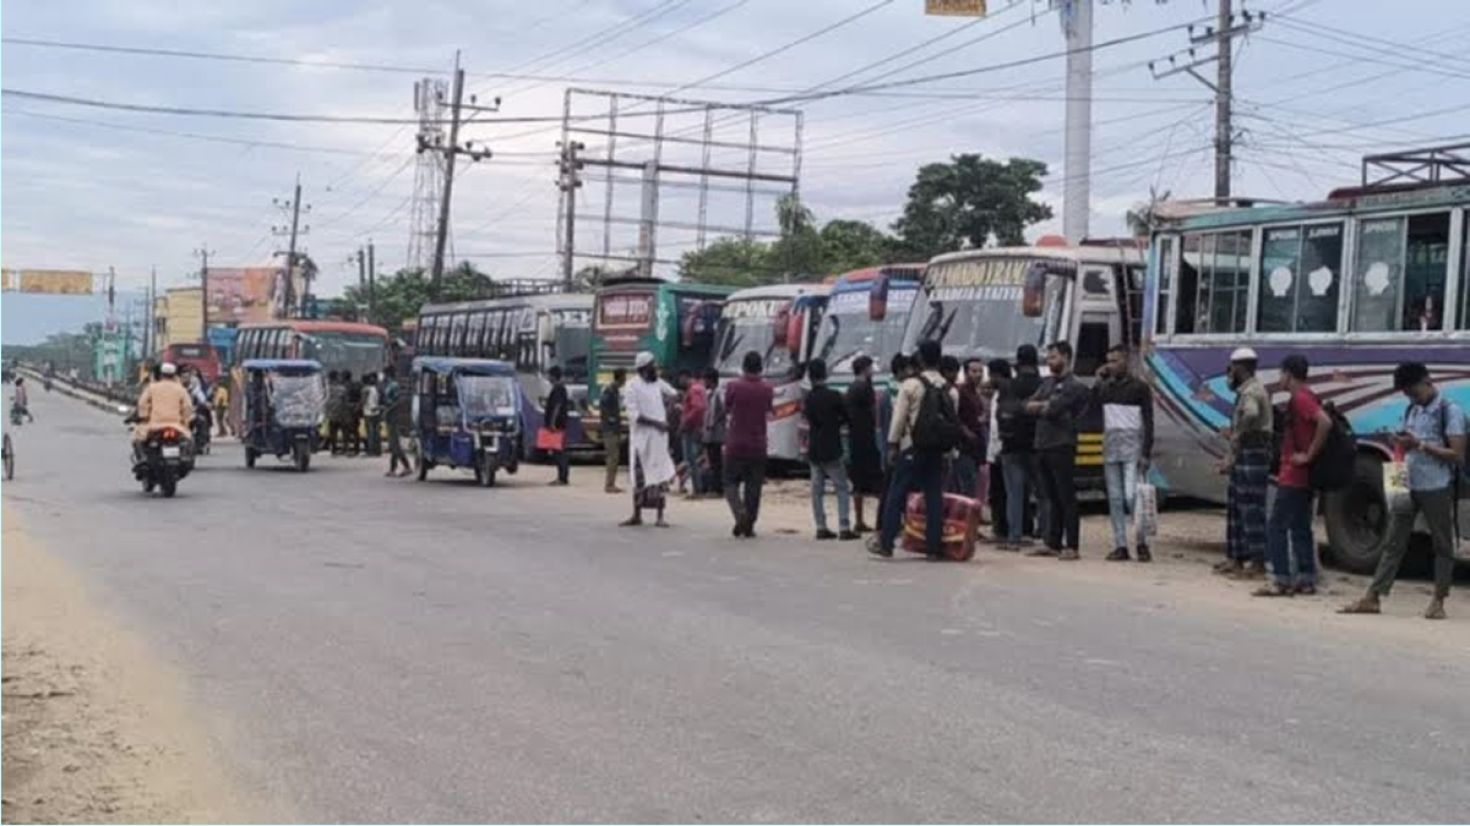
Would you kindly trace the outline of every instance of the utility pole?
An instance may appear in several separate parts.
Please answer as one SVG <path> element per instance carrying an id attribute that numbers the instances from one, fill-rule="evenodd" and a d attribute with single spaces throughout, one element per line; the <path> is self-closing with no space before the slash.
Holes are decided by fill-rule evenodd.
<path id="1" fill-rule="evenodd" d="M 1233 110 L 1233 41 L 1237 38 L 1262 29 L 1267 13 L 1242 10 L 1238 19 L 1232 8 L 1233 0 L 1218 0 L 1217 25 L 1204 27 L 1202 32 L 1191 26 L 1189 32 L 1191 46 L 1186 50 L 1148 64 L 1156 80 L 1185 72 L 1211 90 L 1215 96 L 1216 119 L 1214 144 L 1215 162 L 1214 198 L 1218 201 L 1228 200 L 1232 195 Z M 1213 82 L 1196 70 L 1212 62 L 1216 64 L 1216 73 Z M 1214 45 L 1214 54 L 1199 55 L 1197 47 Z"/>
<path id="2" fill-rule="evenodd" d="M 472 140 L 461 147 L 458 142 L 463 111 L 482 112 L 495 112 L 499 110 L 500 99 L 495 97 L 493 106 L 483 107 L 475 105 L 476 97 L 472 96 L 469 105 L 463 104 L 464 72 L 460 67 L 460 53 L 456 51 L 450 111 L 450 129 L 446 146 L 438 144 L 437 139 L 432 143 L 421 133 L 417 136 L 418 144 L 417 152 L 433 151 L 443 153 L 445 157 L 444 179 L 431 276 L 430 301 L 438 299 L 445 263 L 445 256 L 449 227 L 455 164 L 458 155 L 467 155 L 474 162 L 490 158 L 493 154 L 487 149 L 474 149 Z"/>
<path id="3" fill-rule="evenodd" d="M 564 285 L 567 290 L 571 290 L 574 279 L 575 219 L 576 191 L 584 185 L 581 175 L 584 164 L 579 158 L 579 153 L 587 147 L 582 141 L 565 140 L 557 143 L 561 148 L 559 167 L 560 172 L 557 184 L 565 199 L 564 248 L 562 271 Z"/>
<path id="4" fill-rule="evenodd" d="M 144 358 L 152 358 L 156 339 L 156 309 L 157 299 L 156 266 L 150 268 L 150 279 L 148 295 L 148 303 L 146 315 L 147 323 L 144 340 Z"/>
<path id="5" fill-rule="evenodd" d="M 375 246 L 370 238 L 367 247 L 367 295 L 368 319 L 370 324 L 375 318 L 374 312 L 375 306 Z"/>
<path id="6" fill-rule="evenodd" d="M 1092 87 L 1093 0 L 1068 0 L 1063 7 L 1061 21 L 1067 44 L 1064 160 L 1063 235 L 1073 245 L 1082 242 L 1089 234 L 1090 210 L 1090 175 Z"/>
<path id="7" fill-rule="evenodd" d="M 295 182 L 293 196 L 288 200 L 273 199 L 273 204 L 284 211 L 288 210 L 292 213 L 289 228 L 272 226 L 272 233 L 278 236 L 289 235 L 286 270 L 284 311 L 287 317 L 302 315 L 293 311 L 297 303 L 297 298 L 294 294 L 295 271 L 297 256 L 298 234 L 309 233 L 310 227 L 301 228 L 299 223 L 303 206 L 301 202 L 302 187 L 298 171 Z M 310 284 L 306 282 L 303 286 L 303 294 L 300 298 L 300 303 L 303 309 L 310 294 Z M 309 213 L 312 207 L 308 204 L 304 210 Z"/>
<path id="8" fill-rule="evenodd" d="M 208 313 L 209 309 L 208 298 L 208 283 L 209 259 L 214 253 L 209 249 L 207 244 L 203 244 L 193 252 L 201 261 L 200 279 L 201 283 L 201 342 L 208 342 Z"/>

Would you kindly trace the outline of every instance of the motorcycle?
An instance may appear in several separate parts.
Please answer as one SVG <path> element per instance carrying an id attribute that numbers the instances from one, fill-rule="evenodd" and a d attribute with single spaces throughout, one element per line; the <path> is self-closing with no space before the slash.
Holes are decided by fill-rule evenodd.
<path id="1" fill-rule="evenodd" d="M 211 437 L 213 421 L 212 412 L 208 406 L 196 404 L 194 417 L 191 423 L 191 427 L 194 448 L 197 455 L 208 455 L 210 451 Z"/>
<path id="2" fill-rule="evenodd" d="M 174 498 L 178 482 L 188 475 L 193 466 L 190 448 L 185 434 L 173 427 L 164 427 L 150 432 L 143 441 L 133 443 L 133 472 L 136 480 L 140 482 L 145 493 L 151 493 L 157 488 L 165 498 Z M 140 420 L 135 410 L 124 408 L 128 413 L 123 422 L 128 425 L 136 425 Z"/>

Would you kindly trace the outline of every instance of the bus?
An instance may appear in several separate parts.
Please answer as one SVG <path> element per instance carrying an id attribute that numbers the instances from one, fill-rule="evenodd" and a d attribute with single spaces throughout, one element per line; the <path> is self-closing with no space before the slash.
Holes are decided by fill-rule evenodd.
<path id="1" fill-rule="evenodd" d="M 243 396 L 239 389 L 245 387 L 245 376 L 240 364 L 249 359 L 310 359 L 321 363 L 324 372 L 348 371 L 357 379 L 367 374 L 382 374 L 390 363 L 388 334 L 384 328 L 368 324 L 351 322 L 291 319 L 268 322 L 243 324 L 238 327 L 231 377 L 232 388 L 230 417 L 236 433 L 240 432 Z"/>
<path id="2" fill-rule="evenodd" d="M 1358 187 L 1334 191 L 1321 203 L 1259 206 L 1180 205 L 1160 219 L 1152 236 L 1145 301 L 1146 373 L 1156 394 L 1156 452 L 1152 476 L 1163 491 L 1224 503 L 1228 481 L 1213 472 L 1213 463 L 1227 456 L 1228 442 L 1222 432 L 1229 425 L 1234 398 L 1225 377 L 1230 351 L 1250 345 L 1260 357 L 1260 376 L 1279 401 L 1278 364 L 1290 352 L 1306 356 L 1311 364 L 1310 388 L 1346 416 L 1358 437 L 1358 459 L 1349 487 L 1320 498 L 1331 560 L 1340 567 L 1365 574 L 1373 571 L 1393 528 L 1382 490 L 1382 464 L 1392 456 L 1386 433 L 1399 430 L 1407 403 L 1391 384 L 1396 364 L 1409 360 L 1426 362 L 1440 391 L 1470 410 L 1470 176 L 1460 172 L 1457 182 Z M 1459 501 L 1460 525 L 1470 525 L 1466 500 Z"/>
<path id="3" fill-rule="evenodd" d="M 178 366 L 189 366 L 197 370 L 206 383 L 212 386 L 218 381 L 221 371 L 220 358 L 215 348 L 205 343 L 180 343 L 170 345 L 164 349 L 160 357 L 160 362 L 170 362 Z"/>
<path id="4" fill-rule="evenodd" d="M 1125 344 L 1137 349 L 1145 262 L 1140 243 L 1132 241 L 1087 241 L 1075 246 L 1056 236 L 1047 236 L 1033 246 L 968 250 L 939 256 L 931 261 L 903 338 L 904 352 L 913 352 L 922 339 L 939 339 L 944 353 L 963 360 L 1001 358 L 1013 362 L 1018 346 L 1029 343 L 1042 351 L 1051 341 L 1066 340 L 1074 347 L 1074 374 L 1090 387 L 1111 346 Z M 1090 406 L 1079 425 L 1076 488 L 1089 494 L 1103 491 L 1102 412 Z"/>
<path id="5" fill-rule="evenodd" d="M 874 386 L 886 394 L 890 389 L 889 365 L 893 354 L 903 351 L 903 338 L 909 315 L 926 269 L 924 264 L 895 264 L 849 272 L 828 280 L 829 291 L 826 309 L 818 328 L 813 346 L 813 357 L 825 359 L 829 369 L 829 383 L 836 389 L 843 389 L 853 381 L 853 363 L 859 355 L 867 355 L 874 360 Z"/>
<path id="6" fill-rule="evenodd" d="M 569 395 L 569 418 L 565 443 L 569 452 L 589 452 L 601 449 L 600 442 L 589 440 L 582 421 L 586 413 L 592 295 L 561 292 L 559 284 L 550 284 L 536 292 L 476 301 L 424 306 L 420 311 L 415 331 L 414 355 L 493 359 L 514 364 L 522 390 L 522 419 L 525 432 L 533 435 L 541 427 L 545 401 L 553 385 L 546 371 L 560 365 Z M 523 459 L 535 460 L 535 439 L 523 440 Z"/>
<path id="7" fill-rule="evenodd" d="M 799 462 L 802 458 L 800 414 L 803 397 L 804 364 L 811 358 L 812 347 L 826 301 L 828 286 L 820 284 L 795 284 L 755 287 L 734 292 L 726 298 L 716 330 L 712 365 L 720 374 L 722 382 L 741 377 L 743 356 L 753 349 L 764 357 L 765 377 L 774 387 L 775 393 L 768 425 L 768 457 L 783 462 Z"/>
<path id="8" fill-rule="evenodd" d="M 601 440 L 600 418 L 596 401 L 600 396 L 601 388 L 612 381 L 613 370 L 620 367 L 626 369 L 631 378 L 637 353 L 647 351 L 654 355 L 663 375 L 671 378 L 683 369 L 698 374 L 711 364 L 716 330 L 724 301 L 736 289 L 725 286 L 677 283 L 655 278 L 610 278 L 597 291 L 594 305 L 590 352 L 591 381 L 589 388 L 590 403 L 584 423 L 592 439 Z"/>

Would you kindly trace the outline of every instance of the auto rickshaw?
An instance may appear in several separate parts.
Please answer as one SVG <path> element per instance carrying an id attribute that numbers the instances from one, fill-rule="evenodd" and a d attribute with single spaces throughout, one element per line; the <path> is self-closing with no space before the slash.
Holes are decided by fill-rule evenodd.
<path id="1" fill-rule="evenodd" d="M 320 447 L 319 427 L 324 417 L 326 392 L 320 363 L 309 360 L 250 359 L 241 364 L 245 377 L 241 441 L 244 448 L 246 467 L 253 468 L 259 456 L 269 453 L 280 459 L 289 458 L 299 472 L 306 472 L 309 468 L 312 454 Z"/>
<path id="2" fill-rule="evenodd" d="M 417 460 L 417 479 L 424 482 L 430 469 L 440 465 L 472 470 L 477 484 L 492 487 L 501 468 L 512 474 L 517 471 L 523 430 L 521 418 L 521 392 L 513 365 L 499 361 L 475 359 L 420 357 L 413 362 L 414 392 L 411 411 Z"/>

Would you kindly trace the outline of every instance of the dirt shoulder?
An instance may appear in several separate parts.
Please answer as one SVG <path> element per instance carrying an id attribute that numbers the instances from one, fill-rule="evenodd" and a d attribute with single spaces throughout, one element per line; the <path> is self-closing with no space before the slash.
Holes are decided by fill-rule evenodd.
<path id="1" fill-rule="evenodd" d="M 206 738 L 186 715 L 180 683 L 172 671 L 150 654 L 139 639 L 92 604 L 82 584 L 67 566 L 30 541 L 12 510 L 3 514 L 3 823 L 143 823 L 239 821 L 243 815 L 215 767 Z"/>

